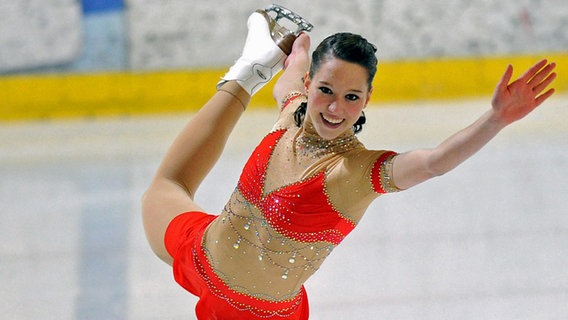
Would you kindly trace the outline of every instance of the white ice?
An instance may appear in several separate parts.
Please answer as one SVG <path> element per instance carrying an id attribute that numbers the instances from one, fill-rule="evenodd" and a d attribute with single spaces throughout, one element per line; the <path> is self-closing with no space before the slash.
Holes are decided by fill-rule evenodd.
<path id="1" fill-rule="evenodd" d="M 311 319 L 485 319 L 568 319 L 568 96 L 557 96 L 522 121 L 508 128 L 478 154 L 451 173 L 399 194 L 383 196 L 376 200 L 357 229 L 333 253 L 320 270 L 307 284 L 311 307 Z M 0 314 L 9 319 L 193 319 L 196 299 L 175 284 L 169 268 L 152 254 L 145 240 L 140 217 L 140 198 L 165 150 L 191 114 L 161 116 L 3 123 L 0 130 Z M 489 107 L 488 99 L 460 101 L 411 103 L 400 105 L 373 105 L 367 109 L 367 124 L 360 137 L 369 148 L 390 149 L 401 152 L 414 148 L 434 146 L 444 138 L 473 121 Z M 254 146 L 271 127 L 276 115 L 274 110 L 248 110 L 236 128 L 223 156 L 196 196 L 207 210 L 218 213 L 234 187 L 241 167 Z"/>

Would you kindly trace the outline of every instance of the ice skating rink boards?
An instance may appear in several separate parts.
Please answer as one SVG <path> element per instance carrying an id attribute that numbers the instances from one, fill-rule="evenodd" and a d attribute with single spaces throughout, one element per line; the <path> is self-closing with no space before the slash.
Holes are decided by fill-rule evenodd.
<path id="1" fill-rule="evenodd" d="M 383 196 L 373 203 L 362 222 L 307 284 L 311 307 L 311 319 L 501 319 L 568 319 L 568 136 L 568 95 L 556 97 L 522 121 L 508 128 L 477 155 L 451 173 L 399 194 Z M 166 149 L 191 113 L 178 113 L 173 115 L 16 122 L 1 123 L 0 135 L 0 314 L 7 319 L 193 319 L 195 300 L 174 283 L 169 267 L 153 256 L 145 240 L 140 217 L 140 198 Z M 432 147 L 454 132 L 472 122 L 489 107 L 488 99 L 370 106 L 367 111 L 367 124 L 360 138 L 370 148 L 403 151 L 421 147 Z M 204 208 L 218 213 L 235 185 L 242 165 L 262 135 L 270 129 L 276 116 L 275 111 L 254 108 L 245 114 L 230 140 L 225 153 L 196 196 Z"/>

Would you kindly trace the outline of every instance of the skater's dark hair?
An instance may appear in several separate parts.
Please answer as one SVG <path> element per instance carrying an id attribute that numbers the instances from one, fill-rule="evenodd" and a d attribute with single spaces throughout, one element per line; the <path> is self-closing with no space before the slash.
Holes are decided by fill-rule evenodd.
<path id="1" fill-rule="evenodd" d="M 372 86 L 372 83 L 377 70 L 377 65 L 378 61 L 376 55 L 377 47 L 369 42 L 361 36 L 356 34 L 345 32 L 337 33 L 326 38 L 320 43 L 313 53 L 311 64 L 309 71 L 309 77 L 313 78 L 314 74 L 319 70 L 321 64 L 331 59 L 336 58 L 352 63 L 358 64 L 367 70 L 368 74 L 367 82 L 369 90 Z M 294 117 L 296 124 L 300 127 L 305 116 L 307 106 L 303 102 L 295 112 Z M 360 117 L 353 127 L 354 133 L 359 133 L 362 129 L 362 127 L 366 120 L 364 113 Z"/>
<path id="2" fill-rule="evenodd" d="M 376 57 L 377 47 L 366 40 L 366 39 L 359 35 L 345 32 L 332 35 L 324 39 L 315 50 L 312 55 L 312 60 L 309 72 L 309 75 L 312 79 L 314 75 L 319 69 L 321 64 L 333 58 L 338 58 L 348 62 L 357 64 L 365 68 L 368 73 L 368 85 L 370 90 L 377 68 L 378 61 Z"/>

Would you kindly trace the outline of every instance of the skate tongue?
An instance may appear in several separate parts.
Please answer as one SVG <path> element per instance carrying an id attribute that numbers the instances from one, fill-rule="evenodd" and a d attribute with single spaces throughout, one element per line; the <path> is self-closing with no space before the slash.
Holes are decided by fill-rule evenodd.
<path id="1" fill-rule="evenodd" d="M 292 11 L 282 6 L 275 4 L 270 5 L 265 11 L 267 12 L 273 12 L 277 15 L 274 19 L 278 22 L 283 18 L 291 22 L 296 26 L 296 31 L 291 31 L 296 37 L 302 32 L 308 32 L 313 29 L 313 25 L 305 19 L 299 15 Z"/>

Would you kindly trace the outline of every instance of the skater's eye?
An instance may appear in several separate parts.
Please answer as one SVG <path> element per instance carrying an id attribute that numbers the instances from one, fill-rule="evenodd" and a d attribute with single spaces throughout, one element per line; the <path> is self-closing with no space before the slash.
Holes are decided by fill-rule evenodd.
<path id="1" fill-rule="evenodd" d="M 347 96 L 346 94 L 346 99 L 351 101 L 355 101 L 359 99 L 359 96 L 354 94 L 348 94 Z"/>
<path id="2" fill-rule="evenodd" d="M 324 94 L 331 94 L 333 93 L 332 90 L 327 87 L 319 87 L 319 90 Z"/>

